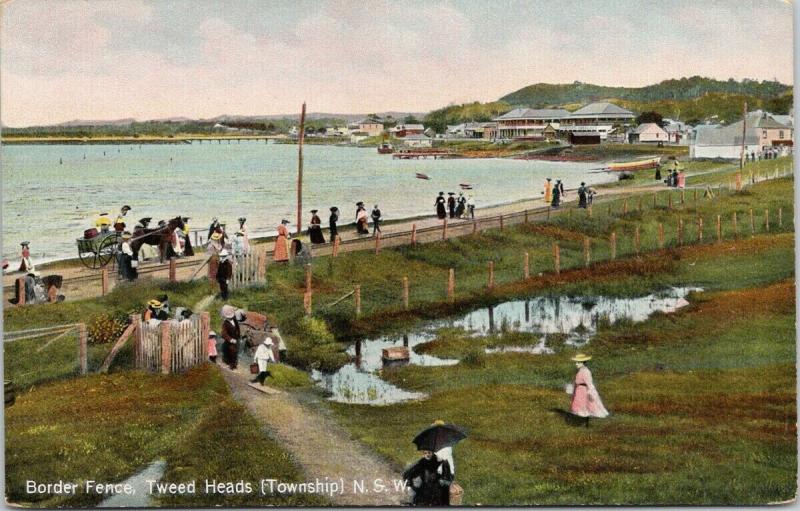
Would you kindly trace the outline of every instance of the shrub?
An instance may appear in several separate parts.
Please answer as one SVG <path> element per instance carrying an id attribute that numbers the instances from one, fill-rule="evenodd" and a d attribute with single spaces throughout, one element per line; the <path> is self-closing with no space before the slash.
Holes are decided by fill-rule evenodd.
<path id="1" fill-rule="evenodd" d="M 100 314 L 90 318 L 87 325 L 88 340 L 89 344 L 104 344 L 110 342 L 116 341 L 125 329 L 127 325 L 123 319 L 106 314 Z"/>
<path id="2" fill-rule="evenodd" d="M 309 317 L 303 317 L 297 324 L 297 328 L 294 334 L 288 338 L 288 346 L 287 361 L 292 365 L 304 369 L 316 369 L 327 372 L 334 371 L 349 361 L 349 357 L 343 350 L 343 345 L 337 342 L 324 321 L 320 319 Z"/>

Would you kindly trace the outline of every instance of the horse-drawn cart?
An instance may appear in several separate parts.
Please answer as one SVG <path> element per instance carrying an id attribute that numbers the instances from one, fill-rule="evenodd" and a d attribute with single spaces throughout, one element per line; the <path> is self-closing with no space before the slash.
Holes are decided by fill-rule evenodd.
<path id="1" fill-rule="evenodd" d="M 89 238 L 80 238 L 76 240 L 80 260 L 87 268 L 98 269 L 103 267 L 113 260 L 114 260 L 119 247 L 121 232 L 110 231 L 108 232 L 101 232 L 94 236 Z"/>

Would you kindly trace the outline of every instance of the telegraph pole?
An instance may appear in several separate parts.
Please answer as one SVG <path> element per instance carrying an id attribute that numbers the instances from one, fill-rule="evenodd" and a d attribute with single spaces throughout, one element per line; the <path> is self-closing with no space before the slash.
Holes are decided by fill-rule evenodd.
<path id="1" fill-rule="evenodd" d="M 298 167 L 297 190 L 297 229 L 296 234 L 299 235 L 302 229 L 302 190 L 303 168 L 303 154 L 304 132 L 304 126 L 306 111 L 306 103 L 304 102 L 302 106 L 299 131 L 299 140 Z"/>

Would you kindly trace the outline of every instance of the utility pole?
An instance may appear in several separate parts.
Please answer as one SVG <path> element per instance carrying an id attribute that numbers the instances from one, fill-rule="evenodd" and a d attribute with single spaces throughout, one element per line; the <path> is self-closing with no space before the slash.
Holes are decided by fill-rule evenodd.
<path id="1" fill-rule="evenodd" d="M 745 159 L 746 143 L 747 116 L 747 110 L 748 112 L 747 103 L 745 100 L 744 104 L 743 127 L 742 142 L 742 146 L 740 154 L 740 170 L 743 169 Z"/>
<path id="2" fill-rule="evenodd" d="M 303 169 L 303 154 L 304 132 L 304 127 L 306 111 L 306 104 L 304 101 L 302 108 L 300 122 L 298 146 L 299 146 L 298 163 L 297 194 L 297 229 L 296 234 L 299 235 L 302 229 L 302 191 Z"/>

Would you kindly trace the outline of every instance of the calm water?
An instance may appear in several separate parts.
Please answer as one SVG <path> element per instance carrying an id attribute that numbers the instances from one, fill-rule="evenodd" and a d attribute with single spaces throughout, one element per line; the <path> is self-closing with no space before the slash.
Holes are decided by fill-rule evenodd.
<path id="1" fill-rule="evenodd" d="M 297 146 L 245 141 L 241 143 L 160 145 L 77 145 L 3 146 L 1 155 L 3 172 L 3 256 L 15 262 L 19 255 L 19 241 L 30 240 L 34 263 L 77 256 L 75 241 L 101 212 L 109 212 L 113 218 L 124 203 L 132 206 L 129 225 L 145 215 L 157 220 L 181 215 L 191 217 L 190 228 L 206 228 L 213 216 L 232 226 L 240 216 L 247 216 L 249 229 L 255 235 L 272 234 L 282 218 L 295 219 Z M 326 224 L 329 206 L 338 206 L 342 212 L 341 222 L 353 221 L 356 201 L 363 200 L 369 207 L 378 202 L 386 220 L 433 213 L 433 201 L 438 191 L 459 191 L 459 183 L 473 183 L 477 208 L 541 195 L 542 183 L 546 177 L 561 178 L 568 189 L 576 187 L 583 181 L 596 184 L 613 178 L 605 173 L 587 173 L 596 163 L 567 163 L 497 159 L 487 160 L 393 160 L 389 155 L 378 155 L 374 148 L 307 146 L 305 152 L 303 198 L 304 210 L 319 209 Z M 415 179 L 416 171 L 430 175 L 431 181 Z"/>
<path id="2" fill-rule="evenodd" d="M 336 372 L 328 374 L 315 371 L 312 376 L 320 387 L 330 394 L 333 401 L 355 404 L 384 405 L 428 397 L 424 393 L 409 391 L 390 384 L 381 378 L 383 371 L 391 371 L 391 367 L 384 367 L 381 357 L 383 349 L 394 346 L 408 346 L 410 356 L 408 364 L 428 366 L 455 365 L 459 360 L 444 359 L 429 355 L 415 353 L 413 348 L 436 338 L 436 330 L 445 327 L 462 329 L 477 337 L 508 332 L 525 332 L 541 335 L 539 342 L 531 346 L 506 346 L 486 349 L 487 353 L 522 352 L 544 355 L 555 353 L 553 348 L 547 345 L 547 335 L 552 334 L 566 335 L 565 344 L 578 347 L 586 345 L 595 334 L 600 320 L 607 321 L 612 324 L 623 319 L 640 323 L 655 313 L 671 313 L 689 304 L 685 297 L 691 292 L 703 290 L 699 288 L 671 288 L 662 293 L 633 298 L 612 298 L 600 296 L 570 297 L 543 297 L 505 302 L 492 307 L 478 309 L 460 317 L 432 322 L 411 333 L 400 336 L 386 336 L 359 342 L 348 349 L 348 354 L 356 360 L 346 365 Z"/>

